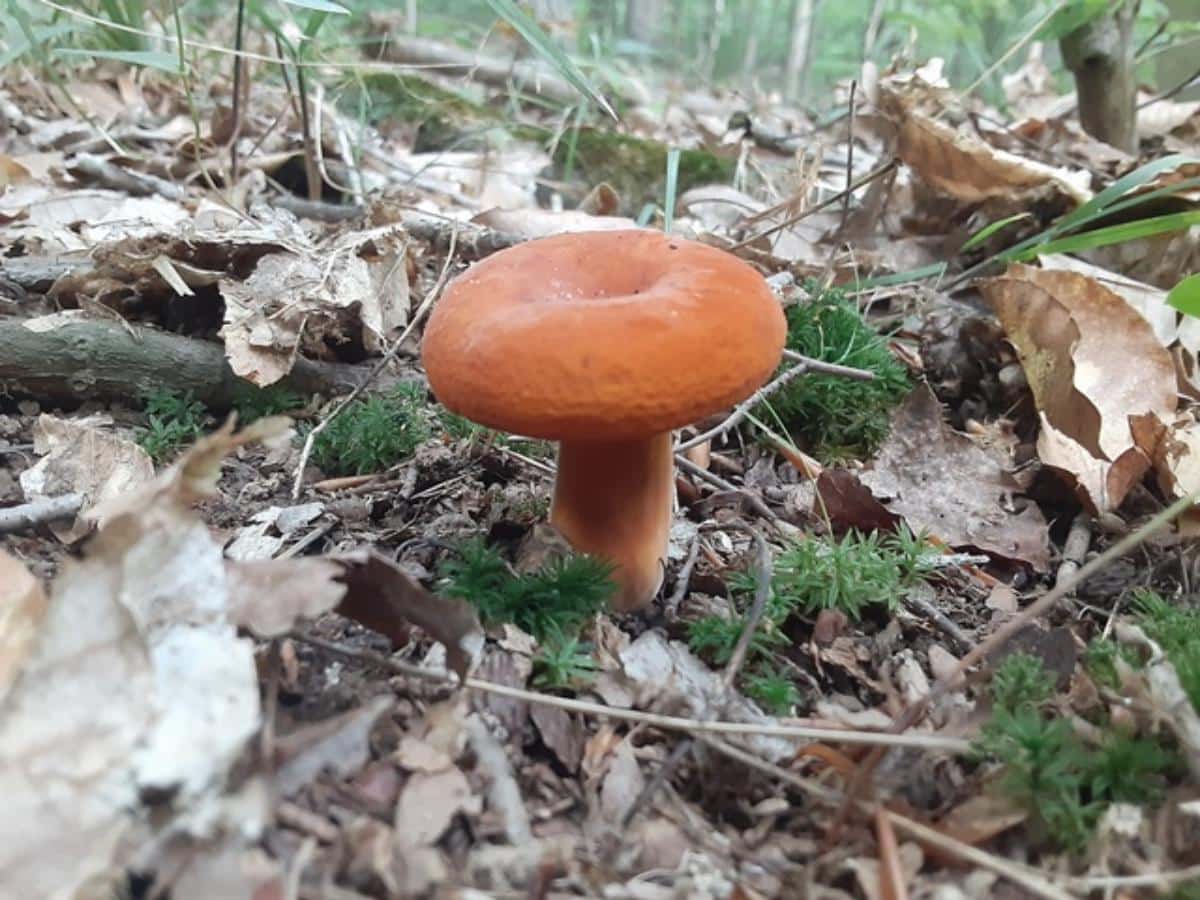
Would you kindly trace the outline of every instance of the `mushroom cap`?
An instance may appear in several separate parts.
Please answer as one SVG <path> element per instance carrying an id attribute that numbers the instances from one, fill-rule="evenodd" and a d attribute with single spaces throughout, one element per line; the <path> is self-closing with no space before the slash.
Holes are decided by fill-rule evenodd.
<path id="1" fill-rule="evenodd" d="M 434 393 L 446 407 L 474 421 L 499 430 L 555 440 L 617 440 L 641 438 L 689 424 L 739 402 L 760 386 L 778 366 L 786 336 L 786 322 L 779 304 L 763 278 L 751 266 L 722 250 L 648 230 L 612 230 L 558 235 L 517 245 L 476 264 L 449 284 L 427 324 L 422 347 L 423 362 Z"/>

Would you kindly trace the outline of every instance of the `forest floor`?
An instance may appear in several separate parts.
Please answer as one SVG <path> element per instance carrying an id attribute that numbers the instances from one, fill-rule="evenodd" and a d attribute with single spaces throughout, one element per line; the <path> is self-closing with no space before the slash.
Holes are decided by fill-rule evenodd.
<path id="1" fill-rule="evenodd" d="M 446 897 L 612 898 L 1200 896 L 1200 563 L 1187 498 L 1200 488 L 1200 322 L 1167 304 L 1168 291 L 1197 268 L 1200 105 L 1161 99 L 1144 107 L 1137 158 L 1087 138 L 1034 59 L 1009 82 L 1005 116 L 943 84 L 936 66 L 873 75 L 835 99 L 850 113 L 819 123 L 777 101 L 629 78 L 612 122 L 454 73 L 382 71 L 302 107 L 294 85 L 252 78 L 235 111 L 224 81 L 201 97 L 155 69 L 89 62 L 57 85 L 15 65 L 0 80 L 0 788 L 5 801 L 0 895 L 277 898 Z M 759 269 L 784 306 L 792 353 L 757 401 L 682 430 L 679 488 L 663 590 L 646 612 L 613 615 L 604 568 L 570 555 L 545 521 L 555 474 L 552 445 L 477 427 L 438 405 L 419 364 L 422 328 L 450 279 L 505 248 L 551 234 L 641 225 L 724 248 Z"/>

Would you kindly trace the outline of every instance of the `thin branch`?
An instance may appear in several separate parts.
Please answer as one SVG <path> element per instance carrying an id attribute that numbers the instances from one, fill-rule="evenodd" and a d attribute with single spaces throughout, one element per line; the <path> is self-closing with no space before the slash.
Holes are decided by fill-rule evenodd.
<path id="1" fill-rule="evenodd" d="M 84 496 L 77 492 L 58 496 L 42 498 L 28 503 L 0 509 L 0 533 L 8 533 L 26 530 L 47 522 L 69 518 L 77 513 L 83 505 Z"/>
<path id="2" fill-rule="evenodd" d="M 967 670 L 982 663 L 1002 648 L 1015 636 L 1036 619 L 1046 614 L 1090 578 L 1170 524 L 1174 519 L 1196 504 L 1198 495 L 1194 494 L 1180 499 L 1153 517 L 1136 530 L 1081 567 L 1073 576 L 1059 582 L 1043 596 L 1009 620 L 959 660 L 952 671 L 937 679 L 925 696 L 911 705 L 893 723 L 892 730 L 898 734 L 918 723 L 930 708 L 952 690 L 956 689 Z M 886 751 L 876 747 L 865 758 L 848 787 L 848 800 L 840 812 L 834 827 L 834 836 L 851 809 L 865 794 L 874 772 Z"/>
<path id="3" fill-rule="evenodd" d="M 773 523 L 777 523 L 782 521 L 780 517 L 770 509 L 760 497 L 745 487 L 739 487 L 725 480 L 694 463 L 681 453 L 676 453 L 674 458 L 677 466 L 686 472 L 722 490 L 739 494 L 745 498 L 755 512 Z"/>
<path id="4" fill-rule="evenodd" d="M 618 708 L 576 699 L 540 693 L 488 681 L 469 676 L 461 684 L 467 688 L 531 703 L 546 705 L 584 714 L 637 723 L 672 731 L 738 735 L 755 735 L 837 743 L 909 747 L 963 754 L 970 752 L 971 743 L 964 739 L 932 734 L 895 734 L 815 727 L 700 720 Z M 396 660 L 381 654 L 340 645 L 297 631 L 291 631 L 289 637 L 346 658 L 378 666 L 396 673 L 450 686 L 460 684 L 450 672 L 431 670 Z"/>
<path id="5" fill-rule="evenodd" d="M 958 840 L 876 804 L 861 802 L 856 804 L 865 814 L 884 814 L 894 828 L 904 831 L 924 844 L 991 871 L 1023 887 L 1045 900 L 1077 900 L 1072 895 L 1048 880 L 1039 872 L 1023 865 L 994 855 Z M 795 787 L 816 799 L 826 802 L 837 802 L 841 796 L 838 792 L 797 775 L 726 742 L 709 736 L 698 736 L 698 740 L 722 754 Z"/>
<path id="6" fill-rule="evenodd" d="M 797 365 L 783 372 L 735 407 L 729 416 L 716 426 L 677 445 L 676 451 L 681 452 L 709 441 L 730 430 L 744 420 L 754 407 L 801 375 L 818 373 L 843 376 L 859 380 L 873 380 L 875 375 L 870 371 L 827 363 L 784 350 L 786 358 L 799 360 Z"/>

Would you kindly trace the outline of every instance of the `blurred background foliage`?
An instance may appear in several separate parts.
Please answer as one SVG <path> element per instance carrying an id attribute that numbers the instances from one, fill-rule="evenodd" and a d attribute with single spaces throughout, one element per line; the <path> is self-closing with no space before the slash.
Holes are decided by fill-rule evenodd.
<path id="1" fill-rule="evenodd" d="M 607 68 L 656 76 L 681 88 L 706 85 L 785 96 L 816 110 L 829 105 L 836 82 L 856 76 L 867 59 L 883 67 L 896 60 L 919 61 L 941 56 L 952 85 L 963 87 L 986 75 L 978 89 L 986 100 L 1002 106 L 1001 75 L 1020 66 L 1025 53 L 1014 53 L 1003 65 L 996 65 L 1017 42 L 1034 32 L 1046 39 L 1046 59 L 1067 91 L 1071 83 L 1057 58 L 1055 20 L 1038 28 L 1056 9 L 1058 26 L 1104 11 L 1108 0 L 954 0 L 552 0 L 529 0 L 519 4 L 587 71 L 602 73 Z M 0 65 L 61 47 L 123 53 L 173 50 L 139 32 L 184 33 L 216 42 L 232 37 L 232 0 L 12 0 L 3 0 L 11 15 L 0 17 Z M 318 50 L 327 57 L 379 38 L 361 27 L 369 15 L 384 15 L 403 31 L 441 40 L 519 54 L 532 52 L 490 0 L 246 0 L 247 29 L 283 37 L 315 33 L 310 17 L 322 16 Z M 1143 83 L 1163 88 L 1186 77 L 1200 55 L 1200 0 L 1141 0 L 1138 16 L 1138 74 Z M 788 72 L 797 55 L 802 56 L 799 73 Z M 72 16 L 67 7 L 91 18 Z"/>

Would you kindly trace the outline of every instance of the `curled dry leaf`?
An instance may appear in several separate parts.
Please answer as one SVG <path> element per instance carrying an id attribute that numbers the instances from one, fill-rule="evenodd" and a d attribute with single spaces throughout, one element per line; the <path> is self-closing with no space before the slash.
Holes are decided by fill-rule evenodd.
<path id="1" fill-rule="evenodd" d="M 221 279 L 219 287 L 225 303 L 225 321 L 221 332 L 232 371 L 261 387 L 276 383 L 290 371 L 296 357 L 304 348 L 329 338 L 360 338 L 367 349 L 381 349 L 408 317 L 409 288 L 405 263 L 406 245 L 402 232 L 394 225 L 370 231 L 345 235 L 329 247 L 292 249 L 263 256 L 247 280 Z"/>
<path id="2" fill-rule="evenodd" d="M 214 447 L 238 443 L 226 433 L 215 436 L 153 482 L 109 504 L 109 511 L 80 560 L 68 560 L 53 585 L 45 618 L 0 708 L 0 794 L 6 799 L 0 834 L 0 881 L 13 896 L 72 896 L 79 884 L 121 865 L 118 846 L 137 853 L 146 843 L 163 847 L 174 828 L 202 833 L 220 822 L 224 785 L 249 736 L 260 726 L 259 692 L 251 645 L 228 619 L 227 583 L 220 546 L 182 499 L 213 469 Z M 169 795 L 175 820 L 151 826 L 142 804 Z M 253 834 L 259 821 L 245 807 L 241 816 L 245 834 Z M 135 822 L 153 833 L 133 835 Z"/>
<path id="3" fill-rule="evenodd" d="M 148 454 L 137 444 L 87 420 L 62 419 L 43 413 L 33 428 L 35 451 L 43 456 L 34 466 L 21 473 L 20 482 L 27 497 L 33 499 L 71 493 L 84 493 L 90 506 L 127 494 L 154 478 L 154 465 Z M 92 527 L 86 509 L 76 522 L 68 524 L 52 524 L 51 528 L 60 540 L 71 543 L 85 536 Z"/>
<path id="4" fill-rule="evenodd" d="M 1163 424 L 1171 420 L 1177 404 L 1175 365 L 1146 320 L 1117 293 L 1077 272 L 1039 269 L 1014 263 L 1004 276 L 986 281 L 980 286 L 1017 350 L 1044 424 L 1037 445 L 1043 463 L 1072 477 L 1083 500 L 1094 512 L 1114 510 L 1150 465 Z M 1123 365 L 1126 360 L 1136 360 L 1138 365 Z"/>
<path id="5" fill-rule="evenodd" d="M 842 525 L 859 528 L 888 523 L 889 517 L 901 516 L 915 533 L 925 532 L 956 549 L 975 548 L 1004 559 L 1024 562 L 1042 571 L 1049 566 L 1050 554 L 1047 522 L 1033 503 L 1017 510 L 1012 499 L 1021 487 L 1010 472 L 1008 455 L 1000 447 L 982 444 L 944 424 L 940 403 L 926 384 L 914 389 L 894 415 L 888 437 L 870 468 L 857 477 L 847 471 L 835 477 L 826 471 L 818 481 L 817 507 Z"/>
<path id="6" fill-rule="evenodd" d="M 638 227 L 635 221 L 626 217 L 593 215 L 577 210 L 552 211 L 535 208 L 516 209 L 491 209 L 477 215 L 470 221 L 489 227 L 502 234 L 526 240 L 534 239 L 569 232 L 609 230 L 624 230 Z"/>
<path id="7" fill-rule="evenodd" d="M 337 581 L 343 570 L 336 562 L 318 558 L 261 560 L 247 562 L 228 561 L 226 569 L 229 585 L 231 621 L 264 638 L 281 635 L 292 629 L 299 618 L 313 618 L 336 607 L 346 594 L 346 587 Z"/>
<path id="8" fill-rule="evenodd" d="M 23 662 L 29 653 L 46 613 L 47 598 L 41 583 L 17 560 L 0 550 L 0 703 L 7 694 Z"/>
<path id="9" fill-rule="evenodd" d="M 924 180 L 941 191 L 966 202 L 978 202 L 994 198 L 1013 199 L 1014 195 L 1029 195 L 1047 190 L 1064 195 L 1077 205 L 1087 202 L 1092 197 L 1090 173 L 1052 167 L 994 147 L 964 131 L 959 130 L 918 108 L 930 88 L 918 79 L 902 86 L 893 78 L 881 84 L 879 108 L 894 124 L 897 130 L 897 155 Z"/>
<path id="10" fill-rule="evenodd" d="M 388 637 L 398 646 L 407 643 L 410 625 L 416 625 L 445 647 L 448 664 L 460 677 L 464 677 L 483 649 L 484 635 L 473 608 L 461 599 L 436 597 L 411 578 L 394 562 L 370 550 L 358 550 L 330 559 L 339 566 L 346 593 L 337 611 Z"/>
<path id="11" fill-rule="evenodd" d="M 600 788 L 599 803 L 599 811 L 606 823 L 614 829 L 620 829 L 623 825 L 624 818 L 645 788 L 645 780 L 630 742 L 627 738 L 617 744 L 613 751 Z"/>

